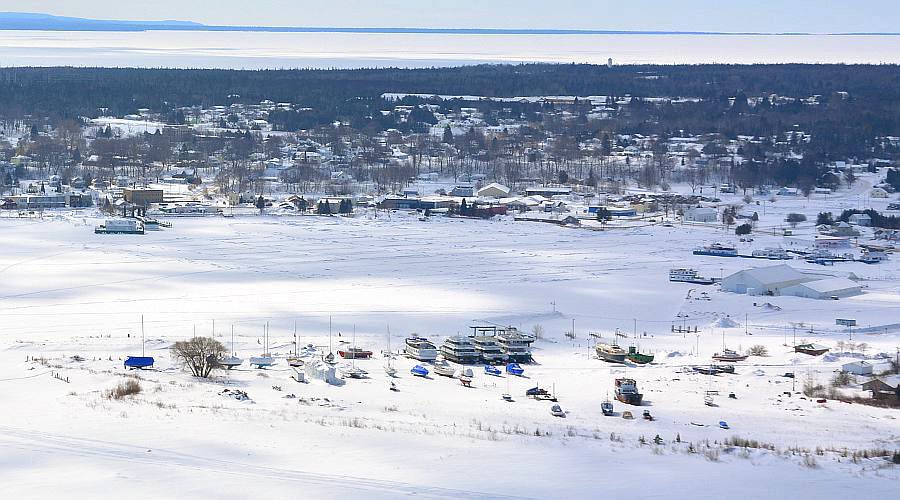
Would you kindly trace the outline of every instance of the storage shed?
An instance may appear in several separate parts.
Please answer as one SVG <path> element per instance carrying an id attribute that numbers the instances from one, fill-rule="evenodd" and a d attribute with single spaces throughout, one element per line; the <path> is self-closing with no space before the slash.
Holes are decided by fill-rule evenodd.
<path id="1" fill-rule="evenodd" d="M 842 365 L 841 370 L 846 373 L 857 375 L 864 375 L 862 376 L 872 375 L 873 371 L 873 364 L 865 360 L 858 360 L 860 361 L 855 361 Z"/>

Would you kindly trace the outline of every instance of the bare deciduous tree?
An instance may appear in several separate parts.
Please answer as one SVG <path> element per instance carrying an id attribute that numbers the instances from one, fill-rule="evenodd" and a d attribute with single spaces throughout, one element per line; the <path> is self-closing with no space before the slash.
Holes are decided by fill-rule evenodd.
<path id="1" fill-rule="evenodd" d="M 219 367 L 219 359 L 227 353 L 225 346 L 220 342 L 212 338 L 206 337 L 195 337 L 189 340 L 176 342 L 171 348 L 173 358 L 184 366 L 190 369 L 193 375 L 197 377 L 208 378 L 213 370 Z"/>

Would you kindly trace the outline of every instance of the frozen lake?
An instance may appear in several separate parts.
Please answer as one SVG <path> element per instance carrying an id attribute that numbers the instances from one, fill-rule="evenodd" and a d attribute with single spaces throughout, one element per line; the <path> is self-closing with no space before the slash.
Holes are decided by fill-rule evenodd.
<path id="1" fill-rule="evenodd" d="M 452 66 L 485 63 L 551 62 L 605 64 L 610 57 L 618 64 L 783 63 L 900 63 L 900 36 L 862 35 L 709 35 L 579 34 L 575 35 L 469 34 L 207 32 L 75 32 L 1 31 L 0 36 L 0 66 L 56 66 L 179 67 L 248 69 L 303 68 L 406 67 Z"/>

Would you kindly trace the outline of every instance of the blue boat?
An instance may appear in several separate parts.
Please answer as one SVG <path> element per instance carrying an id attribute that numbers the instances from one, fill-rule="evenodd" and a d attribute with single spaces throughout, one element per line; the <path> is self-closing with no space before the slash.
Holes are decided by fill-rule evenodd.
<path id="1" fill-rule="evenodd" d="M 506 367 L 506 372 L 511 375 L 518 376 L 522 376 L 525 370 L 517 363 L 509 363 Z"/>
<path id="2" fill-rule="evenodd" d="M 421 365 L 415 365 L 410 371 L 411 374 L 415 376 L 423 377 L 427 377 L 429 373 L 428 369 Z"/>
<path id="3" fill-rule="evenodd" d="M 501 375 L 501 371 L 497 368 L 493 366 L 489 365 L 485 365 L 484 368 L 485 374 L 490 375 L 496 376 L 500 376 Z"/>
<path id="4" fill-rule="evenodd" d="M 719 423 L 719 427 L 723 429 L 730 429 L 730 427 L 726 421 L 720 421 Z"/>
<path id="5" fill-rule="evenodd" d="M 134 356 L 128 356 L 124 362 L 124 367 L 128 369 L 140 369 L 145 368 L 152 367 L 154 363 L 154 358 L 150 357 L 140 356 L 142 357 Z"/>

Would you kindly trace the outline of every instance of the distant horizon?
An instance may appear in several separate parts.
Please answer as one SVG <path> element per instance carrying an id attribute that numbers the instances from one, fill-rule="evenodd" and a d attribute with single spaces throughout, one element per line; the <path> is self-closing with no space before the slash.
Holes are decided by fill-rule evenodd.
<path id="1" fill-rule="evenodd" d="M 693 35 L 726 36 L 900 36 L 900 31 L 881 32 L 877 31 L 816 32 L 812 31 L 726 31 L 635 29 L 631 30 L 613 29 L 596 29 L 485 27 L 464 28 L 454 27 L 380 26 L 290 26 L 206 24 L 189 20 L 158 20 L 108 19 L 62 16 L 47 13 L 8 11 L 0 13 L 0 31 L 44 31 L 105 32 L 166 31 L 258 32 L 309 33 L 359 33 L 382 34 L 463 34 L 486 35 L 492 34 L 509 35 Z"/>

